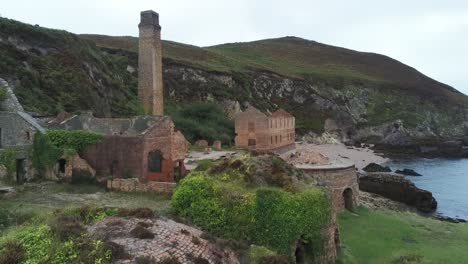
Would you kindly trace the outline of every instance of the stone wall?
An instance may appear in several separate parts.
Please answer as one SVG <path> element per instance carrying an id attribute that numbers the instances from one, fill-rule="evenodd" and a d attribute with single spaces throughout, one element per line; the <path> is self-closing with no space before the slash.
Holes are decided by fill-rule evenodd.
<path id="1" fill-rule="evenodd" d="M 177 183 L 163 182 L 156 182 L 152 181 L 144 183 L 139 181 L 137 178 L 133 178 L 129 179 L 115 179 L 107 181 L 107 187 L 109 190 L 127 192 L 139 192 L 162 193 L 166 193 L 171 194 L 175 189 Z"/>
<path id="2" fill-rule="evenodd" d="M 0 112 L 0 148 L 9 147 L 28 146 L 32 145 L 33 141 L 33 137 L 36 130 L 33 126 L 24 120 L 18 113 L 14 112 Z"/>
<path id="3" fill-rule="evenodd" d="M 325 187 L 328 191 L 331 203 L 331 215 L 330 224 L 322 231 L 325 237 L 324 246 L 324 254 L 321 260 L 321 263 L 335 263 L 340 245 L 339 233 L 339 229 L 337 221 L 337 213 L 346 208 L 350 209 L 359 204 L 359 188 L 357 172 L 354 165 L 340 166 L 331 166 L 314 167 L 310 166 L 300 168 L 308 175 L 315 179 L 318 185 Z M 349 193 L 352 195 L 347 198 L 344 196 Z M 346 198 L 349 202 L 345 202 Z"/>
<path id="4" fill-rule="evenodd" d="M 359 186 L 357 173 L 354 165 L 349 166 L 341 167 L 318 167 L 302 168 L 302 170 L 317 181 L 318 185 L 326 187 L 328 189 L 331 196 L 332 208 L 335 213 L 345 208 L 345 201 L 344 196 L 346 190 L 351 190 L 352 194 L 351 199 L 352 202 L 351 207 L 357 206 L 359 202 Z"/>

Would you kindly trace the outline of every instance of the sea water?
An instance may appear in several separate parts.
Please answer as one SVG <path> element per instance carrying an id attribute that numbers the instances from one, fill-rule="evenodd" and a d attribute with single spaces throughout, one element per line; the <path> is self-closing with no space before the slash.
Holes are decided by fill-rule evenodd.
<path id="1" fill-rule="evenodd" d="M 393 171 L 400 169 L 406 168 L 414 170 L 424 176 L 406 176 L 406 178 L 414 182 L 417 187 L 430 191 L 438 202 L 436 214 L 456 218 L 468 220 L 468 159 L 445 159 L 441 158 L 431 159 L 422 159 L 395 160 L 390 161 L 386 165 L 391 167 Z"/>

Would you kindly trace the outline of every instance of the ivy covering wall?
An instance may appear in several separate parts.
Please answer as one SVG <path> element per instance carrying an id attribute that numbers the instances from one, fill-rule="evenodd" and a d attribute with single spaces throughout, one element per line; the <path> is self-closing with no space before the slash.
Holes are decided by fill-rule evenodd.
<path id="1" fill-rule="evenodd" d="M 294 252 L 290 252 L 297 240 L 304 241 L 306 245 L 314 245 L 314 249 L 309 251 L 313 258 L 322 254 L 322 230 L 327 224 L 330 218 L 329 202 L 322 190 L 317 188 L 312 188 L 297 192 L 289 192 L 283 189 L 270 187 L 253 188 L 247 188 L 241 174 L 234 170 L 226 173 L 210 175 L 205 172 L 192 173 L 180 182 L 172 198 L 171 205 L 176 214 L 190 220 L 194 224 L 215 235 L 229 239 L 244 240 L 256 245 L 264 246 L 292 260 Z"/>

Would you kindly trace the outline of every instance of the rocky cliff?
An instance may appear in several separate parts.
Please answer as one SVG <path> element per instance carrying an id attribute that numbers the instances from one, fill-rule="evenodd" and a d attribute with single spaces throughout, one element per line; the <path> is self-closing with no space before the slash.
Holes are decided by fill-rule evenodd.
<path id="1" fill-rule="evenodd" d="M 451 87 L 436 81 L 397 61 L 382 55 L 354 51 L 293 37 L 244 43 L 237 43 L 203 48 L 167 41 L 163 42 L 164 84 L 168 104 L 182 104 L 196 100 L 211 101 L 221 104 L 229 116 L 251 104 L 265 111 L 272 111 L 281 106 L 296 115 L 298 134 L 309 140 L 327 140 L 336 139 L 349 142 L 360 141 L 398 145 L 405 145 L 424 140 L 443 140 L 447 138 L 462 137 L 468 134 L 468 98 Z M 101 116 L 126 116 L 136 114 L 141 110 L 136 96 L 137 76 L 137 38 L 94 35 L 76 35 L 62 31 L 41 28 L 6 19 L 0 19 L 0 76 L 7 79 L 16 86 L 15 92 L 23 105 L 30 111 L 52 114 L 63 110 L 69 111 L 90 110 Z"/>

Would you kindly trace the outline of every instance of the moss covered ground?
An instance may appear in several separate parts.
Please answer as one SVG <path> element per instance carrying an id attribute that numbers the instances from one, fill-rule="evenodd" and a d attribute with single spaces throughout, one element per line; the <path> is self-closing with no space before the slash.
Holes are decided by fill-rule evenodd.
<path id="1" fill-rule="evenodd" d="M 359 264 L 390 263 L 450 263 L 457 264 L 468 263 L 468 224 L 455 224 L 424 217 L 416 214 L 381 210 L 374 210 L 363 208 L 359 208 L 354 212 L 345 211 L 339 215 L 339 222 L 342 246 L 339 263 L 355 263 Z"/>

